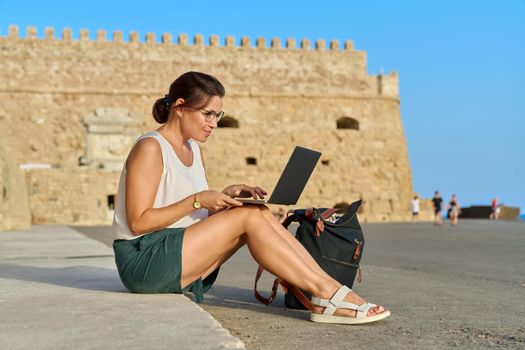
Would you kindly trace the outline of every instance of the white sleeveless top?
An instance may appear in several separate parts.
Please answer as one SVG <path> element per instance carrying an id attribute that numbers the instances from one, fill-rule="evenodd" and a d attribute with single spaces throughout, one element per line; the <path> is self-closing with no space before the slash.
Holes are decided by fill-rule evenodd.
<path id="1" fill-rule="evenodd" d="M 419 199 L 413 199 L 411 203 L 412 205 L 412 213 L 419 213 L 420 209 L 420 206 Z"/>
<path id="2" fill-rule="evenodd" d="M 136 142 L 149 137 L 156 139 L 161 148 L 163 164 L 163 170 L 153 205 L 153 208 L 159 208 L 167 206 L 179 201 L 199 191 L 208 190 L 208 185 L 203 165 L 199 146 L 196 142 L 190 139 L 189 143 L 193 153 L 193 164 L 189 167 L 183 164 L 173 149 L 170 143 L 159 133 L 155 131 L 151 131 L 141 136 Z M 134 236 L 128 227 L 126 215 L 126 196 L 125 189 L 127 169 L 125 163 L 120 178 L 112 229 L 112 233 L 115 240 L 123 239 L 128 240 L 134 239 L 141 236 Z M 168 227 L 173 228 L 186 227 L 198 222 L 208 217 L 208 209 L 201 209 L 193 212 L 189 215 L 182 218 Z"/>

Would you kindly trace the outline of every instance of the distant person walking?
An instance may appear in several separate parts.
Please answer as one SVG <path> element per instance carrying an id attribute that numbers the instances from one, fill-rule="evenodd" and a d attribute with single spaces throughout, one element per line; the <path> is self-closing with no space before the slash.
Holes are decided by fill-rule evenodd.
<path id="1" fill-rule="evenodd" d="M 442 199 L 439 191 L 435 191 L 434 197 L 433 197 L 432 201 L 434 209 L 434 225 L 441 226 L 442 224 L 442 205 L 443 199 Z"/>
<path id="2" fill-rule="evenodd" d="M 494 199 L 493 197 L 491 204 L 492 210 L 490 215 L 489 218 L 490 219 L 498 220 L 499 218 L 500 211 L 500 207 L 498 204 L 498 199 L 496 196 Z"/>
<path id="3" fill-rule="evenodd" d="M 418 195 L 416 194 L 413 198 L 411 202 L 412 220 L 413 223 L 417 223 L 419 221 L 420 203 Z"/>
<path id="4" fill-rule="evenodd" d="M 459 214 L 461 213 L 461 209 L 460 208 L 459 203 L 455 194 L 453 194 L 449 203 L 449 214 L 450 222 L 452 226 L 456 226 L 458 223 Z"/>

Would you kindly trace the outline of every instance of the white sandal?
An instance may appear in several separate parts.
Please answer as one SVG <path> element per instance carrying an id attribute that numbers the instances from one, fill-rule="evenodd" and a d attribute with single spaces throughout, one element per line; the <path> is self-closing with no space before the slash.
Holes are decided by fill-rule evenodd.
<path id="1" fill-rule="evenodd" d="M 386 310 L 378 314 L 369 316 L 367 315 L 370 308 L 377 307 L 377 304 L 367 303 L 359 305 L 343 301 L 346 295 L 353 291 L 346 286 L 341 286 L 338 290 L 332 297 L 330 300 L 317 297 L 312 297 L 311 302 L 315 305 L 325 307 L 323 314 L 311 313 L 310 320 L 314 322 L 325 323 L 352 324 L 363 324 L 378 321 L 390 316 L 390 311 Z M 342 308 L 354 310 L 357 312 L 356 317 L 342 316 L 334 316 L 335 311 Z"/>

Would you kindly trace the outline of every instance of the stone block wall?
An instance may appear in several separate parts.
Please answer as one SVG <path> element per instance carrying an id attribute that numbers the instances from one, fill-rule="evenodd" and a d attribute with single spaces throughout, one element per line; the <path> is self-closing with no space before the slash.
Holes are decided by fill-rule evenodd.
<path id="1" fill-rule="evenodd" d="M 202 145 L 211 186 L 219 189 L 233 182 L 259 184 L 271 191 L 294 146 L 299 145 L 323 151 L 323 156 L 297 206 L 329 206 L 342 202 L 348 203 L 361 198 L 366 200 L 361 221 L 409 221 L 412 183 L 405 138 L 400 116 L 397 73 L 370 77 L 366 70 L 366 52 L 355 50 L 351 41 L 345 43 L 303 40 L 297 43 L 292 38 L 285 41 L 243 38 L 239 47 L 231 36 L 226 38 L 222 47 L 218 37 L 212 35 L 208 42 L 201 36 L 195 36 L 192 44 L 183 33 L 174 41 L 171 34 L 163 34 L 159 42 L 151 32 L 140 43 L 138 33 L 130 33 L 128 41 L 118 30 L 109 41 L 104 31 L 98 31 L 94 41 L 86 30 L 81 32 L 78 40 L 73 40 L 71 30 L 65 29 L 58 40 L 52 28 L 46 29 L 44 38 L 37 38 L 36 28 L 29 28 L 25 38 L 20 38 L 17 27 L 11 26 L 7 37 L 0 37 L 0 136 L 10 147 L 13 160 L 26 169 L 33 222 L 57 222 L 74 224 L 109 223 L 105 201 L 108 195 L 116 193 L 118 172 L 133 138 L 158 126 L 151 117 L 151 108 L 154 101 L 166 93 L 170 83 L 179 75 L 190 70 L 204 71 L 218 77 L 226 87 L 224 111 L 239 124 L 239 128 L 218 128 L 207 143 Z M 104 131 L 104 123 L 112 119 L 111 114 L 92 128 L 88 122 L 101 111 L 118 111 L 119 126 L 113 133 Z M 349 129 L 338 129 L 338 121 L 345 118 L 355 125 Z M 247 158 L 255 158 L 257 165 L 247 164 Z M 50 169 L 34 169 L 33 165 L 43 165 Z M 102 134 L 94 138 L 93 131 Z"/>
<path id="2" fill-rule="evenodd" d="M 115 172 L 109 172 L 83 167 L 77 168 L 66 168 L 36 169 L 26 170 L 25 174 L 30 201 L 31 222 L 35 224 L 60 224 L 83 225 L 102 225 L 111 223 L 113 212 L 109 205 L 116 202 L 116 190 L 118 186 L 119 174 Z"/>
<path id="3" fill-rule="evenodd" d="M 0 139 L 0 231 L 16 230 L 29 228 L 31 223 L 30 218 L 30 212 L 28 195 L 25 181 L 22 172 L 10 156 L 10 152 Z"/>

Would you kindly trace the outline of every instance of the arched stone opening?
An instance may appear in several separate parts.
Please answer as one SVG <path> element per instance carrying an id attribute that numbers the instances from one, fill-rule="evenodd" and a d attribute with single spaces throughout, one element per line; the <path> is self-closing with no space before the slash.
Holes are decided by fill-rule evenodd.
<path id="1" fill-rule="evenodd" d="M 234 118 L 230 116 L 224 116 L 218 123 L 218 127 L 221 128 L 239 128 L 239 121 Z"/>
<path id="2" fill-rule="evenodd" d="M 359 123 L 360 122 L 355 119 L 350 117 L 342 117 L 337 120 L 337 129 L 346 129 L 359 130 L 360 128 Z"/>

